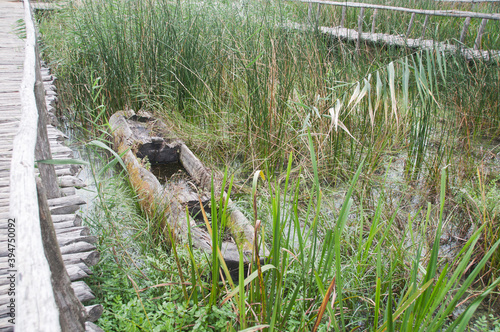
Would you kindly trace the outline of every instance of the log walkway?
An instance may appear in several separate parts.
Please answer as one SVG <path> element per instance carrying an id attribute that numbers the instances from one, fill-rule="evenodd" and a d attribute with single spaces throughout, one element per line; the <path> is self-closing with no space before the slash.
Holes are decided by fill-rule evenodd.
<path id="1" fill-rule="evenodd" d="M 482 39 L 488 20 L 497 25 L 500 20 L 500 14 L 492 14 L 466 11 L 450 10 L 425 10 L 374 4 L 359 2 L 316 0 L 287 0 L 290 1 L 308 3 L 308 24 L 291 23 L 287 26 L 291 28 L 305 29 L 316 26 L 322 33 L 331 35 L 337 38 L 355 42 L 358 52 L 362 42 L 390 45 L 394 46 L 461 54 L 468 60 L 480 59 L 486 61 L 500 58 L 500 50 L 481 50 Z M 458 45 L 438 41 L 431 39 L 424 39 L 427 26 L 432 16 L 439 16 L 451 18 L 465 18 L 461 32 Z M 376 33 L 377 19 L 379 10 L 399 12 L 412 14 L 405 34 L 398 35 L 381 33 Z M 342 8 L 342 16 L 338 25 L 333 27 L 318 26 L 322 6 L 333 6 Z M 465 45 L 465 39 L 472 19 L 482 19 L 473 46 L 469 47 Z M 346 15 L 347 8 L 359 9 L 357 29 L 350 29 L 345 27 Z M 425 15 L 425 20 L 420 38 L 409 38 L 413 28 L 416 15 Z M 372 10 L 371 32 L 363 31 L 366 10 Z M 313 3 L 316 7 L 315 19 L 313 18 Z"/>
<path id="2" fill-rule="evenodd" d="M 41 185 L 37 185 L 38 197 L 34 196 L 35 203 L 40 212 L 40 217 L 27 226 L 19 223 L 33 220 L 13 217 L 15 209 L 10 199 L 16 186 L 21 188 L 22 184 L 12 180 L 14 152 L 17 148 L 15 138 L 25 130 L 22 124 L 25 112 L 23 104 L 25 97 L 21 97 L 26 84 L 23 78 L 28 60 L 28 43 L 18 37 L 16 33 L 19 21 L 26 18 L 23 2 L 0 0 L 0 142 L 0 222 L 0 331 L 13 331 L 16 325 L 21 323 L 25 330 L 38 326 L 36 330 L 87 331 L 103 331 L 91 322 L 95 322 L 104 311 L 101 305 L 83 307 L 81 303 L 95 298 L 90 289 L 82 280 L 91 274 L 89 267 L 97 263 L 99 256 L 94 244 L 98 238 L 90 235 L 89 229 L 82 225 L 82 220 L 76 213 L 81 205 L 86 203 L 76 193 L 75 188 L 85 186 L 75 175 L 79 168 L 74 165 L 55 165 L 54 169 L 57 180 L 57 195 L 47 195 L 52 198 L 46 199 L 46 194 Z M 41 252 L 25 253 L 21 238 L 21 228 L 40 228 L 45 254 L 51 271 L 52 286 L 49 291 L 57 304 L 52 317 L 58 317 L 57 329 L 50 328 L 43 322 L 35 320 L 31 326 L 25 317 L 32 317 L 51 309 L 49 303 L 43 303 L 44 308 L 23 305 L 27 298 L 36 298 L 40 290 L 27 286 L 25 280 L 42 279 L 44 275 L 23 274 L 23 285 L 18 274 L 22 271 L 37 271 L 37 266 L 24 266 L 30 261 L 27 256 L 37 257 Z M 45 89 L 44 107 L 36 106 L 39 112 L 46 112 L 51 123 L 46 126 L 46 139 L 50 144 L 49 157 L 55 159 L 73 159 L 73 151 L 64 145 L 65 135 L 51 124 L 57 122 L 54 114 L 57 95 L 54 83 L 55 79 L 47 68 L 42 68 L 38 73 Z M 64 312 L 68 308 L 60 303 L 68 303 L 68 299 L 74 299 L 73 311 L 80 315 L 80 329 L 72 328 L 78 319 L 72 322 L 72 318 Z M 40 166 L 36 169 L 32 168 L 31 173 L 41 175 L 43 183 L 44 170 Z M 62 292 L 57 284 L 64 284 L 66 280 L 68 286 Z M 57 271 L 54 266 L 65 266 L 65 270 Z M 48 251 L 56 252 L 55 257 L 48 257 Z M 52 242 L 46 241 L 51 235 L 55 235 Z M 31 196 L 27 194 L 22 200 L 29 200 Z M 41 143 L 38 136 L 36 151 Z M 34 84 L 35 96 L 38 87 Z M 47 243 L 56 243 L 48 248 Z M 15 304 L 14 312 L 11 303 Z M 17 329 L 23 330 L 20 324 Z M 15 239 L 14 243 L 8 239 Z M 11 275 L 15 275 L 14 282 Z"/>

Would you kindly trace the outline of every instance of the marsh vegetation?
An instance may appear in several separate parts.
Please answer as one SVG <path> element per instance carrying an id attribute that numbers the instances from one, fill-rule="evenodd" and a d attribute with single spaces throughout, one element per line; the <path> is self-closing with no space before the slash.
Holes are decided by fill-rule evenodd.
<path id="1" fill-rule="evenodd" d="M 94 270 L 93 287 L 106 310 L 99 323 L 107 330 L 126 331 L 212 330 L 345 331 L 449 331 L 494 328 L 498 303 L 500 164 L 500 59 L 468 61 L 455 54 L 411 50 L 381 45 L 363 45 L 358 52 L 352 44 L 319 33 L 315 27 L 299 30 L 287 28 L 287 22 L 307 22 L 307 5 L 283 1 L 202 2 L 151 0 L 86 0 L 66 7 L 41 21 L 43 52 L 58 76 L 61 110 L 71 124 L 80 126 L 83 143 L 98 139 L 106 143 L 110 138 L 106 120 L 116 111 L 128 108 L 148 110 L 168 122 L 171 130 L 184 139 L 200 158 L 224 179 L 238 206 L 258 227 L 259 238 L 271 251 L 264 263 L 241 268 L 238 278 L 231 280 L 218 256 L 210 257 L 194 249 L 189 242 L 176 244 L 159 228 L 159 216 L 142 214 L 124 171 L 116 167 L 112 177 L 94 168 L 96 207 L 85 216 L 100 237 L 101 262 Z M 456 39 L 458 20 L 439 18 L 426 37 L 442 41 Z M 408 16 L 380 12 L 380 29 L 397 34 L 405 33 Z M 484 49 L 500 49 L 499 22 L 490 22 L 483 44 Z M 211 221 L 220 226 L 227 214 L 224 201 L 211 203 Z M 323 9 L 320 24 L 333 25 L 341 14 L 336 8 Z M 428 9 L 451 5 L 422 0 L 413 5 Z M 477 5 L 473 10 L 498 11 L 498 4 Z M 118 165 L 113 158 L 90 164 Z M 225 233 L 221 226 L 213 228 L 214 239 Z M 90 153 L 90 159 L 103 156 Z"/>

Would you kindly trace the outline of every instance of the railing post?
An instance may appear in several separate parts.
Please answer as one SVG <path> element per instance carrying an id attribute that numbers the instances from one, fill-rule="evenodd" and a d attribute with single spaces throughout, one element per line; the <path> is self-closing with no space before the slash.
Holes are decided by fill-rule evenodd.
<path id="1" fill-rule="evenodd" d="M 378 13 L 378 9 L 375 9 L 373 13 L 372 25 L 371 29 L 371 33 L 373 34 L 375 33 L 376 21 L 376 17 Z"/>
<path id="2" fill-rule="evenodd" d="M 460 37 L 460 43 L 463 44 L 464 44 L 467 33 L 471 20 L 470 16 L 469 18 L 468 16 L 465 20 Z"/>
<path id="3" fill-rule="evenodd" d="M 323 6 L 319 3 L 318 2 L 316 17 L 316 26 L 320 25 L 319 24 L 319 20 L 321 12 L 321 7 Z"/>
<path id="4" fill-rule="evenodd" d="M 358 38 L 356 44 L 356 49 L 359 53 L 360 48 L 360 44 L 362 36 L 363 19 L 364 15 L 364 7 L 362 7 L 358 18 Z"/>
<path id="5" fill-rule="evenodd" d="M 342 15 L 340 25 L 341 28 L 344 28 L 346 15 L 346 10 L 347 6 L 342 6 Z"/>
<path id="6" fill-rule="evenodd" d="M 430 16 L 428 15 L 426 15 L 425 18 L 422 32 L 421 39 L 424 39 L 425 32 L 429 21 Z"/>
<path id="7" fill-rule="evenodd" d="M 410 34 L 413 27 L 414 22 L 416 15 L 416 13 L 412 13 L 410 21 L 408 27 L 406 34 L 406 38 L 408 38 Z"/>
<path id="8" fill-rule="evenodd" d="M 481 44 L 482 38 L 488 19 L 482 19 L 482 21 L 479 27 L 477 35 L 475 41 L 474 46 L 474 50 L 478 50 L 481 48 Z"/>
<path id="9" fill-rule="evenodd" d="M 312 2 L 309 2 L 308 7 L 308 19 L 310 24 L 312 24 L 313 20 L 312 22 Z"/>

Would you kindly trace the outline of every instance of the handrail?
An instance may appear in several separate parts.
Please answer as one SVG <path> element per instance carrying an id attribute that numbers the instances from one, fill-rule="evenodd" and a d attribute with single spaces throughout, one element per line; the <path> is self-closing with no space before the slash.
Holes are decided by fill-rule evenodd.
<path id="1" fill-rule="evenodd" d="M 15 329 L 21 331 L 68 331 L 83 332 L 85 328 L 86 312 L 71 286 L 71 282 L 64 264 L 47 202 L 47 195 L 51 198 L 60 196 L 54 165 L 38 163 L 40 178 L 35 176 L 35 159 L 40 160 L 52 159 L 49 140 L 47 135 L 45 93 L 41 74 L 36 32 L 29 0 L 24 0 L 24 19 L 26 30 L 25 55 L 22 81 L 20 89 L 21 103 L 21 115 L 18 131 L 13 142 L 10 178 L 10 218 L 16 223 L 17 259 L 17 304 L 18 309 Z"/>
<path id="2" fill-rule="evenodd" d="M 17 232 L 16 236 L 17 244 L 17 303 L 18 310 L 16 330 L 23 331 L 60 331 L 59 320 L 59 315 L 51 282 L 51 273 L 49 265 L 45 256 L 41 233 L 38 202 L 35 178 L 35 148 L 37 140 L 38 116 L 37 104 L 35 96 L 36 71 L 36 38 L 29 0 L 24 0 L 24 19 L 26 28 L 25 58 L 22 84 L 20 88 L 21 102 L 21 117 L 18 131 L 14 139 L 11 165 L 10 182 L 11 186 L 10 197 L 10 213 L 11 219 L 15 220 Z"/>
<path id="3" fill-rule="evenodd" d="M 496 20 L 500 20 L 500 14 L 492 14 L 472 12 L 468 11 L 446 10 L 434 10 L 414 9 L 402 7 L 390 6 L 373 4 L 352 2 L 340 2 L 336 1 L 316 0 L 290 0 L 290 1 L 307 3 L 314 4 L 330 5 L 337 6 L 357 8 L 363 8 L 376 9 L 398 11 L 402 12 L 420 14 L 434 16 L 459 17 L 464 18 L 470 17 L 473 18 L 478 18 Z"/>

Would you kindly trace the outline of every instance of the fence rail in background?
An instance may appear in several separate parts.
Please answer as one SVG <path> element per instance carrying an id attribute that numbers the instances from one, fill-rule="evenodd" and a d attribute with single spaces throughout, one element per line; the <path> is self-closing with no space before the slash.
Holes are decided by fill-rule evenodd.
<path id="1" fill-rule="evenodd" d="M 376 21 L 378 10 L 386 10 L 407 13 L 411 14 L 409 25 L 405 35 L 407 38 L 412 30 L 416 15 L 425 15 L 421 38 L 423 38 L 431 16 L 453 17 L 458 18 L 465 18 L 460 37 L 460 43 L 463 44 L 472 18 L 478 19 L 482 19 L 481 23 L 478 30 L 472 50 L 480 50 L 482 38 L 488 20 L 500 21 L 500 14 L 479 13 L 477 12 L 452 10 L 434 10 L 416 9 L 401 7 L 373 4 L 353 2 L 346 2 L 319 0 L 289 0 L 296 2 L 309 3 L 308 14 L 309 22 L 314 23 L 312 16 L 313 10 L 312 4 L 317 4 L 317 8 L 315 22 L 316 26 L 318 26 L 322 5 L 342 7 L 342 16 L 339 26 L 344 29 L 346 14 L 346 8 L 360 8 L 360 12 L 358 18 L 358 40 L 363 36 L 362 28 L 365 9 L 373 9 L 374 13 L 372 17 L 371 34 L 375 34 Z M 359 50 L 360 41 L 356 41 L 357 46 Z"/>
<path id="2" fill-rule="evenodd" d="M 492 2 L 500 2 L 500 0 L 433 0 L 436 2 L 453 2 L 470 3 L 475 3 Z"/>

